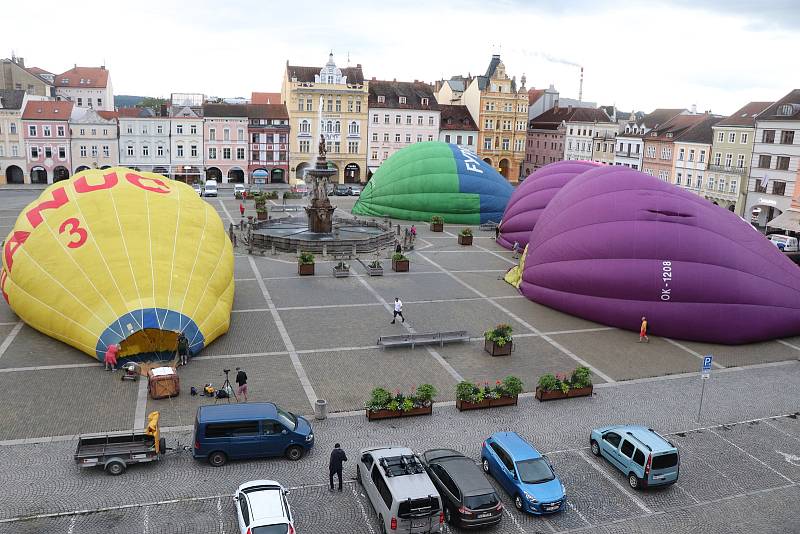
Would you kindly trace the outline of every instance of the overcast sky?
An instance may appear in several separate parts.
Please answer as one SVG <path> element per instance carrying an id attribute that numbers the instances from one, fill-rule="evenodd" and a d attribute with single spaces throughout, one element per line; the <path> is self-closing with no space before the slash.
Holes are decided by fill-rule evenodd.
<path id="1" fill-rule="evenodd" d="M 253 91 L 279 92 L 286 61 L 296 65 L 323 66 L 331 49 L 339 66 L 362 64 L 366 78 L 432 81 L 458 74 L 483 74 L 493 53 L 500 53 L 510 75 L 527 76 L 527 87 L 555 86 L 564 97 L 578 97 L 579 64 L 585 67 L 584 100 L 647 111 L 657 107 L 691 107 L 728 115 L 751 100 L 775 100 L 800 84 L 798 51 L 800 47 L 800 0 L 680 0 L 666 1 L 546 0 L 405 0 L 399 2 L 232 0 L 159 1 L 139 0 L 135 2 L 39 0 L 33 3 L 17 1 L 4 3 L 3 18 L 7 21 L 0 36 L 0 55 L 8 57 L 12 50 L 32 65 L 58 73 L 77 65 L 96 66 L 104 63 L 111 71 L 115 94 L 166 96 L 171 92 L 198 92 L 216 96 L 247 96 Z"/>

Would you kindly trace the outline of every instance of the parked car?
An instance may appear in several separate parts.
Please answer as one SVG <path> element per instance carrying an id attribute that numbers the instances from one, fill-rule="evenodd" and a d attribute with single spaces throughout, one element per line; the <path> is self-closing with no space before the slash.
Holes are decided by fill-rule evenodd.
<path id="1" fill-rule="evenodd" d="M 652 429 L 636 425 L 614 425 L 591 430 L 590 444 L 593 455 L 605 458 L 628 477 L 629 485 L 634 489 L 671 484 L 677 481 L 679 474 L 679 454 L 677 448 L 670 442 Z"/>
<path id="2" fill-rule="evenodd" d="M 414 534 L 439 532 L 444 519 L 439 495 L 420 460 L 411 449 L 405 447 L 364 448 L 360 452 L 356 469 L 357 479 L 364 489 L 378 517 L 382 532 L 395 531 Z"/>
<path id="3" fill-rule="evenodd" d="M 295 534 L 295 530 L 290 507 L 286 497 L 289 493 L 280 483 L 270 480 L 256 480 L 241 484 L 234 495 L 234 501 L 236 508 L 240 534 Z"/>
<path id="4" fill-rule="evenodd" d="M 458 451 L 447 449 L 431 449 L 422 454 L 421 458 L 430 477 L 442 498 L 442 504 L 446 523 L 468 528 L 494 525 L 501 521 L 503 513 L 503 506 L 493 487 L 474 460 L 468 458 Z"/>
<path id="5" fill-rule="evenodd" d="M 217 184 L 216 180 L 207 180 L 203 192 L 203 196 L 208 197 L 212 196 L 217 197 L 218 192 L 217 188 Z"/>
<path id="6" fill-rule="evenodd" d="M 244 184 L 235 184 L 234 187 L 234 196 L 237 200 L 242 198 L 245 191 L 246 190 Z"/>
<path id="7" fill-rule="evenodd" d="M 796 252 L 800 251 L 798 247 L 798 238 L 781 234 L 772 234 L 766 237 L 771 242 L 783 252 Z"/>
<path id="8" fill-rule="evenodd" d="M 351 186 L 351 194 L 355 196 L 360 196 L 362 189 L 360 185 L 353 185 L 355 186 Z"/>
<path id="9" fill-rule="evenodd" d="M 344 184 L 336 184 L 333 191 L 334 195 L 339 196 L 345 196 L 352 195 L 352 189 L 348 186 Z"/>
<path id="10" fill-rule="evenodd" d="M 200 184 L 196 183 L 192 185 L 193 190 L 199 195 L 200 195 L 201 197 L 203 192 L 201 187 Z"/>
<path id="11" fill-rule="evenodd" d="M 484 472 L 493 476 L 512 498 L 517 509 L 534 514 L 548 514 L 562 510 L 566 502 L 566 494 L 564 486 L 556 475 L 548 459 L 515 432 L 499 432 L 493 434 L 484 441 L 481 449 L 482 465 Z"/>
<path id="12" fill-rule="evenodd" d="M 308 194 L 309 190 L 308 185 L 303 181 L 298 181 L 291 189 L 292 192 L 303 194 Z"/>
<path id="13" fill-rule="evenodd" d="M 314 444 L 314 437 L 311 425 L 305 418 L 283 410 L 273 403 L 253 403 L 227 404 L 207 405 L 198 407 L 194 428 L 194 438 L 193 457 L 197 459 L 205 459 L 213 466 L 222 466 L 230 459 L 245 459 L 285 455 L 289 460 L 298 461 Z"/>

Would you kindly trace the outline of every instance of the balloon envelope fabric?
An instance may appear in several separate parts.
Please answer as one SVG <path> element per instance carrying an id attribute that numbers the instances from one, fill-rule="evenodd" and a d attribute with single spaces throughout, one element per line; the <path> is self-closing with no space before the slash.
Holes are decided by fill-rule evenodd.
<path id="1" fill-rule="evenodd" d="M 424 142 L 411 145 L 399 151 L 386 160 L 367 184 L 352 210 L 354 214 L 380 217 L 386 215 L 398 219 L 416 221 L 428 221 L 434 215 L 442 216 L 446 223 L 475 225 L 492 220 L 499 222 L 513 189 L 506 179 L 474 153 L 454 145 L 441 142 Z"/>
<path id="2" fill-rule="evenodd" d="M 89 170 L 50 186 L 20 214 L 3 247 L 0 287 L 11 308 L 30 326 L 101 360 L 110 344 L 120 344 L 119 357 L 147 359 L 156 353 L 175 350 L 178 331 L 185 332 L 193 355 L 228 330 L 234 291 L 232 246 L 217 212 L 188 186 L 156 174 L 118 167 L 104 170 Z"/>
<path id="3" fill-rule="evenodd" d="M 538 169 L 526 178 L 513 192 L 503 215 L 497 243 L 511 251 L 515 242 L 519 245 L 520 249 L 524 249 L 528 242 L 529 235 L 539 217 L 550 201 L 560 189 L 574 177 L 588 170 L 595 168 L 600 164 L 587 161 L 569 161 L 565 160 L 553 163 Z"/>
<path id="4" fill-rule="evenodd" d="M 800 269 L 749 224 L 731 212 L 693 194 L 636 170 L 604 166 L 576 176 L 554 197 L 531 232 L 520 289 L 524 295 L 537 302 L 582 318 L 638 332 L 642 315 L 647 317 L 650 331 L 661 336 L 723 344 L 740 344 L 800 334 Z"/>

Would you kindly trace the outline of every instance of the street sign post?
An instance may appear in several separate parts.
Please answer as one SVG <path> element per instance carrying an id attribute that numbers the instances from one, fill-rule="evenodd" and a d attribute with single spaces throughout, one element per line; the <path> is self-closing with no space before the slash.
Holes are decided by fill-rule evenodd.
<path id="1" fill-rule="evenodd" d="M 703 360 L 701 370 L 701 376 L 702 382 L 701 393 L 698 412 L 697 420 L 699 423 L 701 414 L 705 388 L 706 380 L 710 378 L 710 376 L 713 360 L 713 355 L 707 355 L 703 356 Z"/>

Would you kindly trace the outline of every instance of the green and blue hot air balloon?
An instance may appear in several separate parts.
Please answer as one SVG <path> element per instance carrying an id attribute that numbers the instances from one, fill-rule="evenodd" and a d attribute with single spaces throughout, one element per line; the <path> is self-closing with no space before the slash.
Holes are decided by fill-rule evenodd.
<path id="1" fill-rule="evenodd" d="M 352 210 L 353 214 L 378 217 L 386 215 L 396 219 L 415 221 L 428 221 L 434 215 L 442 216 L 447 223 L 473 225 L 489 221 L 499 222 L 514 189 L 505 178 L 471 151 L 443 142 L 423 142 L 414 144 L 399 151 L 386 160 L 365 187 Z"/>

